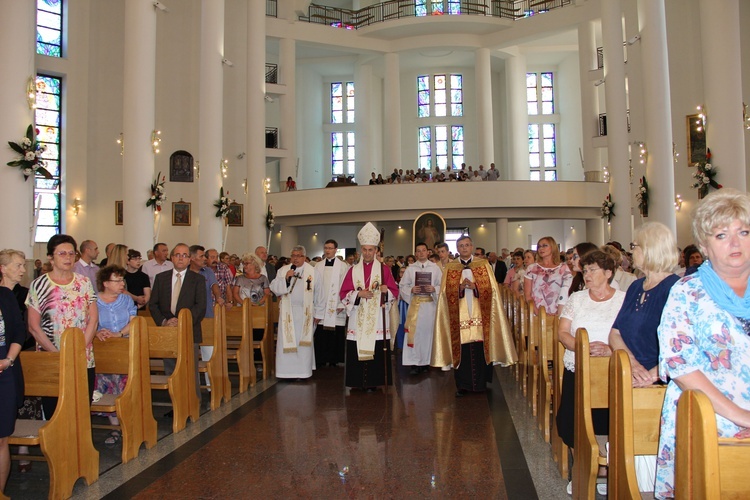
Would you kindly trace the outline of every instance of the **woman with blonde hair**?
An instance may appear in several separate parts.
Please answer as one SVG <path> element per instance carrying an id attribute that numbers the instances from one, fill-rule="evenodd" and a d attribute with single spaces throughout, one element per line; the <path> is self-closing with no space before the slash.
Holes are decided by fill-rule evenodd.
<path id="1" fill-rule="evenodd" d="M 557 315 L 559 306 L 563 305 L 567 300 L 568 292 L 572 279 L 572 275 L 568 266 L 561 262 L 558 246 L 554 238 L 550 236 L 544 236 L 537 243 L 537 261 L 528 267 L 524 277 L 525 281 L 523 286 L 525 298 L 533 305 L 534 313 L 538 314 L 539 308 L 544 306 L 548 315 Z"/>
<path id="2" fill-rule="evenodd" d="M 242 256 L 243 271 L 242 274 L 238 274 L 235 278 L 232 288 L 233 299 L 236 304 L 241 305 L 244 298 L 250 298 L 252 305 L 263 305 L 267 297 L 271 294 L 269 282 L 267 277 L 261 274 L 263 264 L 259 257 L 253 253 L 247 253 Z"/>

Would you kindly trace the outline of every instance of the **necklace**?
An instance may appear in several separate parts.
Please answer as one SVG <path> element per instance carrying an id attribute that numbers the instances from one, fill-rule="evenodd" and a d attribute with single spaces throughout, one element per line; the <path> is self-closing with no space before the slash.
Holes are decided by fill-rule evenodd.
<path id="1" fill-rule="evenodd" d="M 611 294 L 610 290 L 606 290 L 604 294 L 600 295 L 595 292 L 594 290 L 590 290 L 590 294 L 591 294 L 593 299 L 598 302 L 602 302 L 607 300 Z"/>

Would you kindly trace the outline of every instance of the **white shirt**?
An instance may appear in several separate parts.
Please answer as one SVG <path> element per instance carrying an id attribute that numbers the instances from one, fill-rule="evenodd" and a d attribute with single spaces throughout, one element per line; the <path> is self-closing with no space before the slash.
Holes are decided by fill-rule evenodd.
<path id="1" fill-rule="evenodd" d="M 173 264 L 170 260 L 166 260 L 160 264 L 153 259 L 152 259 L 145 262 L 142 266 L 141 270 L 149 276 L 151 288 L 153 288 L 154 280 L 156 275 L 162 272 L 170 270 L 174 268 Z"/>

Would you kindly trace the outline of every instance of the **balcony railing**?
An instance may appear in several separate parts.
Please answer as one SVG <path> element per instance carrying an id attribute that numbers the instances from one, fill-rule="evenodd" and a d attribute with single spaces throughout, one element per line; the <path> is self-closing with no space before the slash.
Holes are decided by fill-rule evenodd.
<path id="1" fill-rule="evenodd" d="M 265 147 L 268 149 L 278 149 L 279 145 L 278 128 L 265 127 Z"/>
<path id="2" fill-rule="evenodd" d="M 529 17 L 571 4 L 573 0 L 474 0 L 450 1 L 434 4 L 428 1 L 418 3 L 414 0 L 389 0 L 357 10 L 353 10 L 314 4 L 309 5 L 307 16 L 300 16 L 299 20 L 333 27 L 353 30 L 393 19 L 450 15 L 475 15 L 515 20 Z"/>
<path id="3" fill-rule="evenodd" d="M 270 63 L 265 63 L 265 83 L 269 83 L 278 84 L 278 65 Z"/>

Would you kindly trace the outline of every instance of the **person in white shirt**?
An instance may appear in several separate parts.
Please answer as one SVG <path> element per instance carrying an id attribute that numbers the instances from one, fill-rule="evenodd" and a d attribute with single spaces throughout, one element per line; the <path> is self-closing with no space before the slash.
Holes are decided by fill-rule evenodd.
<path id="1" fill-rule="evenodd" d="M 323 281 L 322 286 L 324 297 L 324 301 L 320 308 L 316 310 L 318 323 L 314 336 L 315 359 L 318 366 L 343 364 L 345 360 L 346 334 L 345 326 L 346 322 L 346 315 L 345 308 L 339 297 L 340 288 L 349 267 L 346 263 L 335 256 L 338 246 L 336 240 L 330 239 L 324 242 L 324 258 L 315 265 L 316 272 L 320 274 Z"/>
<path id="2" fill-rule="evenodd" d="M 91 281 L 92 285 L 96 287 L 96 275 L 100 268 L 93 262 L 99 256 L 99 250 L 96 242 L 89 240 L 84 240 L 80 246 L 80 251 L 81 257 L 75 264 L 73 270 L 76 273 L 85 276 Z"/>
<path id="3" fill-rule="evenodd" d="M 157 243 L 153 248 L 154 258 L 146 262 L 142 265 L 141 269 L 149 278 L 152 290 L 153 288 L 155 276 L 160 273 L 174 268 L 173 263 L 166 258 L 169 256 L 169 249 L 165 243 Z"/>

